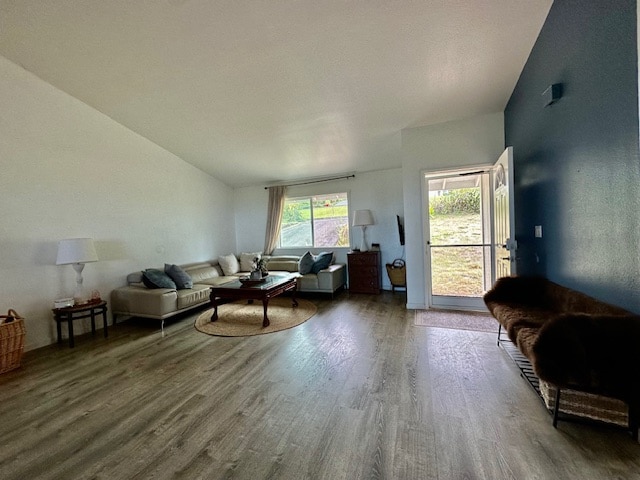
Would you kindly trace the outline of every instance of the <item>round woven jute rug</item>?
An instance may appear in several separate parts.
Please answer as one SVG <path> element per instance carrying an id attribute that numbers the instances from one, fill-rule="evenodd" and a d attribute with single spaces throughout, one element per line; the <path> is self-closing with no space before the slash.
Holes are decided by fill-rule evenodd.
<path id="1" fill-rule="evenodd" d="M 218 319 L 215 323 L 210 321 L 214 309 L 208 309 L 196 318 L 195 327 L 198 331 L 211 335 L 222 336 L 250 336 L 271 333 L 291 328 L 304 323 L 316 313 L 317 307 L 310 301 L 303 299 L 297 299 L 298 307 L 292 307 L 291 299 L 287 297 L 277 297 L 270 300 L 268 306 L 268 317 L 270 321 L 270 326 L 262 328 L 263 316 L 263 306 L 261 301 L 255 301 L 250 305 L 245 299 L 218 306 Z"/>

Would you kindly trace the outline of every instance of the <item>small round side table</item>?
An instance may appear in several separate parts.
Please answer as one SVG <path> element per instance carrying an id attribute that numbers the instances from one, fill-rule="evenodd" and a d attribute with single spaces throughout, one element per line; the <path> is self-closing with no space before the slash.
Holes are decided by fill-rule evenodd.
<path id="1" fill-rule="evenodd" d="M 99 302 L 89 303 L 75 306 L 52 309 L 56 323 L 57 331 L 57 339 L 58 343 L 62 343 L 61 326 L 62 322 L 66 322 L 68 326 L 69 345 L 70 349 L 74 347 L 73 321 L 78 319 L 91 318 L 92 335 L 95 335 L 96 331 L 95 321 L 96 315 L 102 314 L 103 322 L 104 337 L 107 338 L 108 334 L 107 325 L 107 301 L 101 301 Z"/>

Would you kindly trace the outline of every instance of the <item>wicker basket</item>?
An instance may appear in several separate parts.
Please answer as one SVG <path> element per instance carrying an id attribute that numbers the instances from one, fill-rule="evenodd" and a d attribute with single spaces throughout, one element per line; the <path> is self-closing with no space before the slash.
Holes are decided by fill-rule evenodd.
<path id="1" fill-rule="evenodd" d="M 19 368 L 24 349 L 25 333 L 24 319 L 14 310 L 10 309 L 7 315 L 0 315 L 0 374 Z"/>
<path id="2" fill-rule="evenodd" d="M 599 421 L 616 424 L 622 426 L 628 426 L 628 407 L 626 403 L 621 400 L 601 395 L 569 389 L 562 389 L 561 394 L 559 411 L 573 415 L 588 418 Z M 539 383 L 541 395 L 548 410 L 552 410 L 555 406 L 556 387 L 541 380 Z"/>
<path id="3" fill-rule="evenodd" d="M 406 268 L 404 260 L 400 259 L 395 259 L 392 264 L 386 264 L 386 269 L 391 283 L 393 287 L 406 287 Z"/>

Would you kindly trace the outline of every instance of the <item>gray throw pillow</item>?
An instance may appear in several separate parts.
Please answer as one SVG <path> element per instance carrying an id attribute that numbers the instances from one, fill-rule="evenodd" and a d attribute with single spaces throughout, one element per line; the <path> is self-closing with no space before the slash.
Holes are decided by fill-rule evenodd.
<path id="1" fill-rule="evenodd" d="M 165 272 L 175 283 L 178 289 L 191 289 L 193 285 L 192 277 L 179 266 L 174 264 L 173 265 L 165 264 Z"/>
<path id="2" fill-rule="evenodd" d="M 315 255 L 314 261 L 311 272 L 316 274 L 320 271 L 327 268 L 331 263 L 333 259 L 333 252 L 322 252 L 316 256 Z"/>
<path id="3" fill-rule="evenodd" d="M 144 284 L 149 288 L 167 288 L 176 289 L 176 285 L 172 279 L 166 274 L 162 271 L 157 269 L 148 269 L 143 272 L 142 280 Z"/>
<path id="4" fill-rule="evenodd" d="M 299 267 L 298 269 L 299 273 L 303 275 L 311 272 L 314 262 L 314 258 L 312 254 L 308 251 L 299 259 Z"/>

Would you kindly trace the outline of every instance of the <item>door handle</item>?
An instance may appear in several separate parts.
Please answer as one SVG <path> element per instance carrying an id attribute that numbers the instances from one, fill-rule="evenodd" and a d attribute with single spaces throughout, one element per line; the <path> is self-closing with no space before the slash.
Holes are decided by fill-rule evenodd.
<path id="1" fill-rule="evenodd" d="M 510 260 L 510 257 L 503 257 L 500 259 L 505 260 Z"/>

